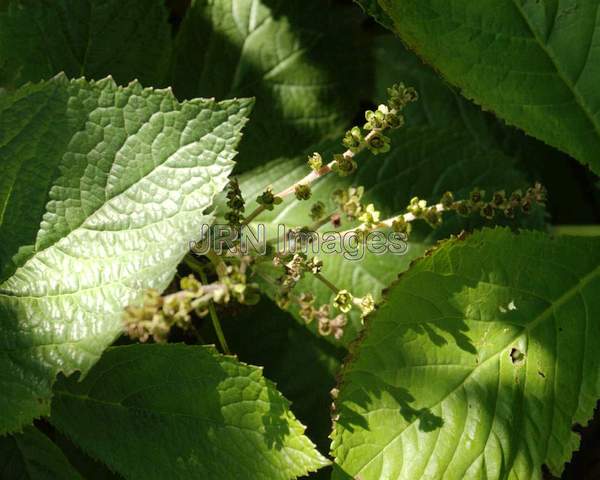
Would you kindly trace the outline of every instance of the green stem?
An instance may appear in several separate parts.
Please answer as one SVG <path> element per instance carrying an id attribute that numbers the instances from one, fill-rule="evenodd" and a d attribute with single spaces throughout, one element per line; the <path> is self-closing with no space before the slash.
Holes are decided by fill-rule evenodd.
<path id="1" fill-rule="evenodd" d="M 210 249 L 206 254 L 207 259 L 208 258 L 215 268 L 216 272 L 220 280 L 228 276 L 228 271 L 227 267 L 225 263 L 220 256 L 218 256 L 214 250 Z"/>
<path id="2" fill-rule="evenodd" d="M 208 305 L 209 311 L 214 329 L 222 349 L 225 354 L 229 355 L 231 354 L 222 329 L 214 304 L 214 300 L 209 300 Z M 202 281 L 205 285 L 209 282 L 204 271 L 200 271 L 199 273 Z"/>
<path id="3" fill-rule="evenodd" d="M 332 283 L 319 273 L 314 273 L 313 275 L 320 281 L 335 293 L 337 294 L 340 290 Z"/>

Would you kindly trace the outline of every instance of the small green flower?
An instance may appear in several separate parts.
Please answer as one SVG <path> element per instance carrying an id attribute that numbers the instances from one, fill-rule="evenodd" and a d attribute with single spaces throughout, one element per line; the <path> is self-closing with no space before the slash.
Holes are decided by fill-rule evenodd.
<path id="1" fill-rule="evenodd" d="M 377 131 L 375 131 L 368 135 L 367 142 L 367 147 L 372 153 L 376 155 L 380 153 L 384 153 L 388 152 L 391 148 L 391 142 L 390 138 Z"/>
<path id="2" fill-rule="evenodd" d="M 325 214 L 325 205 L 322 201 L 318 201 L 311 206 L 310 216 L 312 220 L 317 221 L 323 218 Z"/>
<path id="3" fill-rule="evenodd" d="M 510 198 L 511 202 L 513 202 L 518 203 L 522 201 L 523 195 L 521 190 L 517 190 L 512 193 Z"/>
<path id="4" fill-rule="evenodd" d="M 351 310 L 353 302 L 353 296 L 346 290 L 340 290 L 334 299 L 333 304 L 335 308 L 339 310 L 343 313 L 347 313 Z"/>
<path id="5" fill-rule="evenodd" d="M 494 218 L 495 211 L 493 203 L 487 203 L 481 208 L 480 212 L 482 216 L 486 219 L 490 220 Z"/>
<path id="6" fill-rule="evenodd" d="M 323 267 L 323 261 L 321 260 L 317 257 L 312 257 L 311 259 L 306 262 L 306 266 L 313 274 L 317 274 L 320 273 Z"/>
<path id="7" fill-rule="evenodd" d="M 492 204 L 496 207 L 500 207 L 506 203 L 506 194 L 504 190 L 494 192 L 492 199 Z"/>
<path id="8" fill-rule="evenodd" d="M 423 216 L 426 210 L 427 204 L 426 200 L 419 199 L 418 197 L 413 197 L 410 201 L 409 205 L 407 208 L 408 212 L 413 214 L 415 218 L 419 218 Z"/>
<path id="9" fill-rule="evenodd" d="M 362 212 L 358 218 L 360 221 L 366 225 L 368 229 L 372 228 L 377 227 L 380 221 L 380 212 L 376 210 L 373 204 L 369 204 Z"/>
<path id="10" fill-rule="evenodd" d="M 366 122 L 363 128 L 368 131 L 385 129 L 387 126 L 386 117 L 389 113 L 388 107 L 384 105 L 380 105 L 376 111 L 369 110 L 365 112 L 365 116 Z"/>
<path id="11" fill-rule="evenodd" d="M 434 228 L 439 226 L 442 222 L 442 217 L 441 212 L 439 212 L 435 206 L 433 206 L 425 210 L 423 217 L 428 224 Z"/>
<path id="12" fill-rule="evenodd" d="M 188 291 L 197 295 L 202 295 L 202 284 L 192 275 L 188 275 L 187 277 L 183 277 L 180 282 L 180 289 Z"/>
<path id="13" fill-rule="evenodd" d="M 271 187 L 268 187 L 262 194 L 257 197 L 256 202 L 260 205 L 264 206 L 268 210 L 273 210 L 274 206 L 278 205 L 282 203 L 283 199 L 274 195 Z"/>
<path id="14" fill-rule="evenodd" d="M 418 94 L 416 90 L 411 87 L 407 87 L 402 83 L 395 85 L 388 89 L 389 104 L 390 108 L 395 110 L 400 111 L 406 107 L 410 103 L 415 102 L 418 98 Z"/>
<path id="15" fill-rule="evenodd" d="M 375 302 L 371 294 L 367 294 L 361 299 L 359 299 L 359 306 L 361 310 L 361 318 L 365 317 L 375 310 Z"/>
<path id="16" fill-rule="evenodd" d="M 464 201 L 459 201 L 454 204 L 454 207 L 457 213 L 461 216 L 466 217 L 470 215 L 471 211 L 471 207 L 468 202 Z"/>
<path id="17" fill-rule="evenodd" d="M 403 127 L 405 123 L 405 120 L 403 115 L 398 114 L 390 112 L 386 117 L 386 123 L 388 128 L 393 129 L 397 129 Z"/>
<path id="18" fill-rule="evenodd" d="M 311 196 L 311 189 L 310 185 L 306 184 L 297 184 L 294 191 L 297 199 L 302 201 L 303 200 L 308 200 Z"/>
<path id="19" fill-rule="evenodd" d="M 395 232 L 404 234 L 408 236 L 412 229 L 411 223 L 405 220 L 403 215 L 400 215 L 393 220 L 392 224 L 392 228 Z"/>
<path id="20" fill-rule="evenodd" d="M 449 209 L 453 206 L 454 202 L 454 196 L 452 192 L 448 191 L 441 196 L 440 203 L 445 209 Z"/>
<path id="21" fill-rule="evenodd" d="M 364 138 L 361 129 L 355 126 L 351 130 L 347 131 L 343 140 L 343 145 L 351 151 L 356 153 L 360 148 L 364 140 Z"/>
<path id="22" fill-rule="evenodd" d="M 474 206 L 479 205 L 483 200 L 486 192 L 477 188 L 470 193 L 470 197 L 469 197 L 471 202 Z"/>
<path id="23" fill-rule="evenodd" d="M 315 152 L 310 156 L 308 158 L 308 165 L 313 171 L 318 172 L 320 171 L 323 165 L 323 161 L 322 157 L 319 153 Z"/>
<path id="24" fill-rule="evenodd" d="M 334 155 L 335 164 L 332 169 L 336 172 L 342 177 L 348 176 L 355 172 L 357 168 L 357 164 L 355 160 L 351 157 L 346 156 L 341 154 Z"/>

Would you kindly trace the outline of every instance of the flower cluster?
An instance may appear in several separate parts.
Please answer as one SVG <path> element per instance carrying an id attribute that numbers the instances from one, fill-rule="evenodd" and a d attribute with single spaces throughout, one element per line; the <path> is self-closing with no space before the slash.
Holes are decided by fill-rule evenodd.
<path id="1" fill-rule="evenodd" d="M 362 213 L 364 208 L 361 200 L 364 194 L 364 187 L 360 186 L 358 187 L 351 187 L 345 190 L 339 189 L 333 192 L 332 197 L 333 201 L 346 216 L 350 220 L 356 220 Z"/>
<path id="2" fill-rule="evenodd" d="M 260 299 L 257 285 L 248 283 L 245 274 L 236 266 L 227 266 L 228 274 L 214 283 L 204 285 L 192 275 L 182 278 L 179 284 L 181 290 L 168 295 L 162 296 L 155 290 L 146 290 L 141 306 L 128 306 L 125 310 L 123 318 L 126 333 L 131 338 L 144 342 L 152 338 L 158 343 L 166 342 L 170 331 L 175 326 L 185 330 L 192 328 L 192 314 L 202 318 L 209 314 L 208 305 L 212 301 L 218 304 L 227 304 L 233 299 L 242 304 L 254 306 Z"/>
<path id="3" fill-rule="evenodd" d="M 225 213 L 225 218 L 232 227 L 237 228 L 241 227 L 241 223 L 244 219 L 243 214 L 245 210 L 245 202 L 240 189 L 237 179 L 232 178 L 227 185 L 227 205 L 230 209 Z"/>
<path id="4" fill-rule="evenodd" d="M 546 198 L 546 190 L 540 183 L 536 183 L 533 187 L 527 189 L 525 193 L 521 190 L 516 190 L 509 195 L 503 190 L 493 192 L 490 198 L 486 198 L 486 192 L 480 189 L 475 189 L 469 194 L 469 199 L 456 202 L 450 200 L 450 194 L 446 193 L 442 201 L 446 203 L 448 209 L 455 210 L 459 215 L 466 216 L 473 214 L 479 214 L 486 219 L 491 220 L 500 214 L 507 218 L 512 219 L 517 213 L 529 214 L 535 204 L 544 205 Z"/>
<path id="5" fill-rule="evenodd" d="M 317 321 L 317 328 L 320 335 L 325 336 L 333 335 L 338 340 L 343 336 L 344 328 L 347 323 L 347 317 L 343 314 L 339 314 L 333 317 L 331 315 L 331 307 L 327 304 L 322 305 L 318 308 L 314 307 L 315 297 L 309 293 L 302 293 L 297 300 L 300 308 L 299 312 L 302 319 L 308 324 L 312 323 L 313 321 Z"/>

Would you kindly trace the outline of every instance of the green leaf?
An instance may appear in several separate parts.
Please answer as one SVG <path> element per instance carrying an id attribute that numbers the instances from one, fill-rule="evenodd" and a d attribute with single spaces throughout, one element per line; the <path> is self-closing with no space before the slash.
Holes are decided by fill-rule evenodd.
<path id="1" fill-rule="evenodd" d="M 123 307 L 136 299 L 145 288 L 163 289 L 168 285 L 178 263 L 188 250 L 190 242 L 199 238 L 201 225 L 212 221 L 212 216 L 202 213 L 211 205 L 214 195 L 223 189 L 233 165 L 232 161 L 252 100 L 236 100 L 219 103 L 201 99 L 179 104 L 168 90 L 154 91 L 134 83 L 125 88 L 117 87 L 111 79 L 89 82 L 62 77 L 26 87 L 0 97 L 0 163 L 4 166 L 0 184 L 0 366 L 0 432 L 15 431 L 35 417 L 48 414 L 51 385 L 57 372 L 86 371 L 121 330 L 120 318 Z"/>
<path id="2" fill-rule="evenodd" d="M 0 6 L 0 87 L 16 87 L 27 82 L 50 78 L 62 71 L 69 77 L 85 76 L 90 79 L 100 79 L 111 74 L 120 85 L 138 79 L 144 86 L 162 86 L 170 58 L 171 34 L 167 11 L 162 0 L 129 1 L 107 0 L 100 2 L 92 0 L 8 0 L 4 6 Z"/>
<path id="3" fill-rule="evenodd" d="M 600 90 L 596 87 L 600 68 L 600 49 L 596 48 L 596 36 L 599 29 L 598 2 L 594 0 L 564 3 L 521 0 L 484 0 L 475 2 L 468 0 L 379 0 L 379 4 L 393 21 L 395 30 L 408 45 L 438 70 L 466 96 L 486 108 L 492 110 L 509 123 L 573 156 L 599 174 L 600 164 L 597 153 L 600 148 Z"/>
<path id="4" fill-rule="evenodd" d="M 285 0 L 194 0 L 189 10 L 176 40 L 172 81 L 175 93 L 180 98 L 206 97 L 227 98 L 243 96 L 256 96 L 257 104 L 240 149 L 240 156 L 244 161 L 237 166 L 242 171 L 282 155 L 294 155 L 327 136 L 338 135 L 355 113 L 360 99 L 361 90 L 367 82 L 369 52 L 365 45 L 352 6 L 335 4 L 330 0 L 311 0 L 300 2 Z"/>
<path id="5" fill-rule="evenodd" d="M 372 16 L 382 25 L 387 28 L 391 30 L 393 29 L 393 23 L 391 19 L 385 12 L 378 3 L 377 0 L 353 0 L 358 4 L 359 4 L 366 13 Z"/>
<path id="6" fill-rule="evenodd" d="M 289 410 L 289 403 L 262 374 L 262 369 L 237 362 L 236 358 L 219 355 L 212 348 L 177 345 L 133 345 L 125 347 L 110 348 L 82 383 L 73 378 L 61 379 L 55 386 L 51 421 L 84 449 L 130 479 L 199 478 L 239 479 L 244 478 L 289 479 L 306 474 L 328 464 L 327 460 L 318 453 L 308 438 L 303 435 L 304 428 Z"/>
<path id="7" fill-rule="evenodd" d="M 571 428 L 574 423 L 585 424 L 591 417 L 600 393 L 600 323 L 600 238 L 568 237 L 553 238 L 541 233 L 524 231 L 515 235 L 505 229 L 484 230 L 463 241 L 449 241 L 412 267 L 386 294 L 387 302 L 370 318 L 368 330 L 344 370 L 337 405 L 338 418 L 334 429 L 332 449 L 344 473 L 367 480 L 382 478 L 448 480 L 477 479 L 542 478 L 542 464 L 558 475 L 580 441 Z"/>
<path id="8" fill-rule="evenodd" d="M 49 480 L 64 479 L 81 480 L 82 478 L 70 464 L 61 451 L 48 437 L 33 427 L 26 427 L 23 432 L 12 436 L 0 437 L 0 477 L 6 479 L 35 480 Z"/>
<path id="9" fill-rule="evenodd" d="M 336 385 L 336 375 L 347 350 L 339 346 L 335 346 L 320 338 L 301 325 L 288 313 L 283 311 L 268 299 L 263 299 L 257 306 L 235 311 L 228 315 L 220 313 L 222 324 L 229 346 L 243 362 L 264 366 L 264 374 L 267 378 L 276 382 L 279 390 L 292 402 L 295 414 L 301 422 L 307 426 L 307 434 L 324 452 L 329 449 L 329 434 L 331 430 L 331 418 L 328 406 L 331 402 L 330 390 Z"/>

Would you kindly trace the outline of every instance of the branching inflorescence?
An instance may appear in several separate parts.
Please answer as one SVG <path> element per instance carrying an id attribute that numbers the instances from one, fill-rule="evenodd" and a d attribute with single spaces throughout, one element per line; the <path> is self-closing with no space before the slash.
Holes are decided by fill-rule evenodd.
<path id="1" fill-rule="evenodd" d="M 151 338 L 158 342 L 165 341 L 171 328 L 193 329 L 192 313 L 201 318 L 210 315 L 223 351 L 229 352 L 214 305 L 226 305 L 232 301 L 247 305 L 258 302 L 258 285 L 247 281 L 254 273 L 273 289 L 275 300 L 281 308 L 287 309 L 295 305 L 299 315 L 307 324 L 316 322 L 318 333 L 340 339 L 348 322 L 348 315 L 353 309 L 358 311 L 362 319 L 375 309 L 375 300 L 371 293 L 356 298 L 350 291 L 338 287 L 322 274 L 323 262 L 317 255 L 309 256 L 301 251 L 270 251 L 270 259 L 280 273 L 278 278 L 251 269 L 262 260 L 256 255 L 245 255 L 233 248 L 220 255 L 211 250 L 206 255 L 210 263 L 200 264 L 192 256 L 187 264 L 201 277 L 202 283 L 192 275 L 182 279 L 179 286 L 181 290 L 161 297 L 156 291 L 147 292 L 142 306 L 130 306 L 125 313 L 126 328 L 130 337 L 145 341 Z M 463 217 L 477 215 L 489 220 L 504 218 L 512 219 L 519 214 L 528 214 L 536 204 L 544 205 L 546 193 L 540 183 L 524 191 L 518 190 L 508 194 L 503 190 L 487 195 L 482 189 L 474 189 L 467 198 L 457 200 L 452 192 L 445 192 L 436 204 L 429 205 L 425 199 L 413 197 L 403 212 L 385 219 L 372 203 L 363 203 L 364 186 L 355 186 L 333 192 L 332 200 L 338 210 L 329 214 L 323 201 L 312 203 L 309 215 L 313 224 L 292 229 L 287 235 L 298 244 L 310 241 L 321 227 L 328 224 L 337 229 L 343 217 L 356 226 L 339 232 L 341 236 L 352 236 L 359 241 L 375 230 L 388 229 L 408 240 L 414 220 L 422 220 L 434 228 L 442 224 L 444 214 L 454 212 Z M 391 150 L 391 140 L 386 131 L 403 127 L 405 121 L 403 113 L 406 106 L 418 99 L 417 91 L 400 83 L 388 90 L 388 102 L 365 112 L 365 122 L 362 128 L 356 125 L 347 131 L 342 141 L 345 151 L 335 155 L 326 163 L 321 153 L 316 152 L 308 157 L 309 174 L 276 193 L 268 186 L 256 199 L 257 207 L 247 215 L 245 201 L 237 180 L 233 177 L 228 184 L 226 221 L 236 231 L 246 228 L 264 212 L 273 210 L 288 197 L 294 195 L 296 201 L 307 201 L 312 197 L 311 184 L 330 173 L 345 177 L 353 174 L 358 168 L 357 154 L 366 150 L 376 156 Z M 331 302 L 319 305 L 315 296 L 308 292 L 294 292 L 304 275 L 311 275 L 332 291 Z M 217 278 L 209 283 L 207 273 Z"/>

